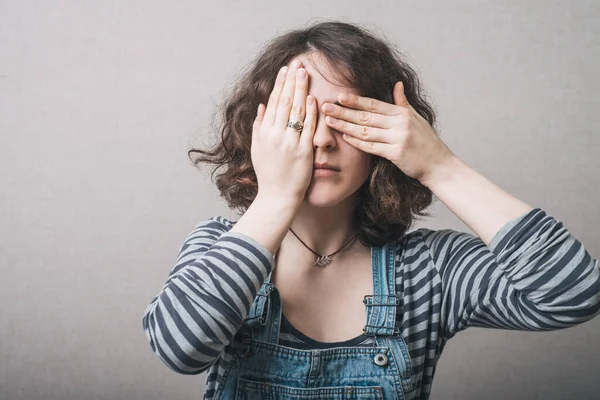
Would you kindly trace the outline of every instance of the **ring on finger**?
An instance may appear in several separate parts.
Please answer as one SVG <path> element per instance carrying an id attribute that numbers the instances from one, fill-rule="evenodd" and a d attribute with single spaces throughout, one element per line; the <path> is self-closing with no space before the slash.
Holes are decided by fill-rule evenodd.
<path id="1" fill-rule="evenodd" d="M 287 128 L 291 128 L 297 131 L 298 132 L 302 132 L 303 128 L 303 122 L 301 121 L 289 121 L 287 126 L 289 127 Z"/>

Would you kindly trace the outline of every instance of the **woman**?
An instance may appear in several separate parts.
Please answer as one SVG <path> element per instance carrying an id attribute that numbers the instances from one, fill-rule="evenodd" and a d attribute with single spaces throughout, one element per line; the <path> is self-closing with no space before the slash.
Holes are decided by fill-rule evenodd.
<path id="1" fill-rule="evenodd" d="M 283 34 L 266 47 L 226 103 L 221 143 L 212 151 L 191 150 L 204 155 L 195 162 L 209 162 L 226 168 L 215 183 L 231 207 L 238 207 L 243 215 L 235 222 L 218 215 L 198 224 L 187 238 L 165 284 L 143 314 L 143 326 L 153 351 L 168 367 L 181 374 L 198 374 L 208 369 L 205 399 L 351 398 L 428 399 L 437 362 L 448 339 L 470 326 L 537 331 L 564 329 L 591 319 L 600 312 L 600 274 L 597 263 L 559 221 L 502 191 L 455 156 L 434 131 L 435 114 L 422 96 L 417 75 L 388 44 L 361 28 L 347 23 L 328 22 Z M 432 202 L 433 194 L 474 231 L 476 235 L 448 230 L 408 229 Z"/>

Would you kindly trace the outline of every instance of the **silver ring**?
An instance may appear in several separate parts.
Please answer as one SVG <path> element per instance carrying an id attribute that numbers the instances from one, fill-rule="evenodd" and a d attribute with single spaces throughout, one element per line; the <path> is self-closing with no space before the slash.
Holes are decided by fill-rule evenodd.
<path id="1" fill-rule="evenodd" d="M 288 128 L 292 128 L 297 131 L 300 132 L 302 132 L 303 128 L 303 123 L 300 121 L 296 121 L 294 122 L 290 121 L 287 126 Z"/>

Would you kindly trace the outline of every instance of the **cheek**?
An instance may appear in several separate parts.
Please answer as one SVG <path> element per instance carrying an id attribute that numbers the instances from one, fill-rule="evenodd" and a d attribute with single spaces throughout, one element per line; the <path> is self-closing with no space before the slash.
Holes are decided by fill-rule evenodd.
<path id="1" fill-rule="evenodd" d="M 368 167 L 373 156 L 370 154 L 358 149 L 350 144 L 346 143 L 347 148 L 344 149 L 346 154 L 345 153 L 345 158 L 350 161 L 351 164 L 357 167 L 364 168 Z"/>
<path id="2" fill-rule="evenodd" d="M 370 155 L 367 157 L 361 157 L 361 164 L 360 162 L 361 168 L 361 173 L 362 181 L 366 180 L 370 173 L 370 165 L 371 157 Z"/>
<path id="3" fill-rule="evenodd" d="M 352 171 L 353 180 L 364 182 L 369 175 L 370 171 L 370 164 L 372 156 L 369 154 L 355 148 L 352 151 L 348 150 L 347 155 L 348 165 L 347 169 Z M 351 145 L 347 145 L 351 147 Z"/>
<path id="4" fill-rule="evenodd" d="M 338 145 L 347 158 L 357 160 L 363 156 L 367 156 L 368 154 L 357 148 L 348 142 L 342 137 L 342 133 L 339 133 Z"/>

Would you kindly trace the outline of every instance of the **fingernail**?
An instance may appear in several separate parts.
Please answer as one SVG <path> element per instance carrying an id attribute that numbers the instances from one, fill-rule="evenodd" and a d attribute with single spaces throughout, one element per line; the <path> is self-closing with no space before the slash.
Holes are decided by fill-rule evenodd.
<path id="1" fill-rule="evenodd" d="M 298 68 L 298 75 L 302 80 L 306 75 L 306 70 L 302 69 L 301 67 L 299 70 Z"/>
<path id="2" fill-rule="evenodd" d="M 327 112 L 331 112 L 335 111 L 335 107 L 331 104 L 326 104 L 324 107 L 324 111 Z"/>
<path id="3" fill-rule="evenodd" d="M 336 123 L 338 120 L 336 118 L 329 116 L 327 116 L 326 119 L 328 123 Z"/>
<path id="4" fill-rule="evenodd" d="M 348 101 L 350 100 L 350 96 L 348 94 L 344 93 L 340 95 L 340 100 L 343 101 Z"/>
<path id="5" fill-rule="evenodd" d="M 307 102 L 310 106 L 311 105 L 313 104 L 313 100 L 312 96 L 307 96 Z"/>
<path id="6" fill-rule="evenodd" d="M 298 60 L 294 60 L 292 64 L 292 67 L 295 68 L 299 68 L 301 64 L 302 63 Z"/>

